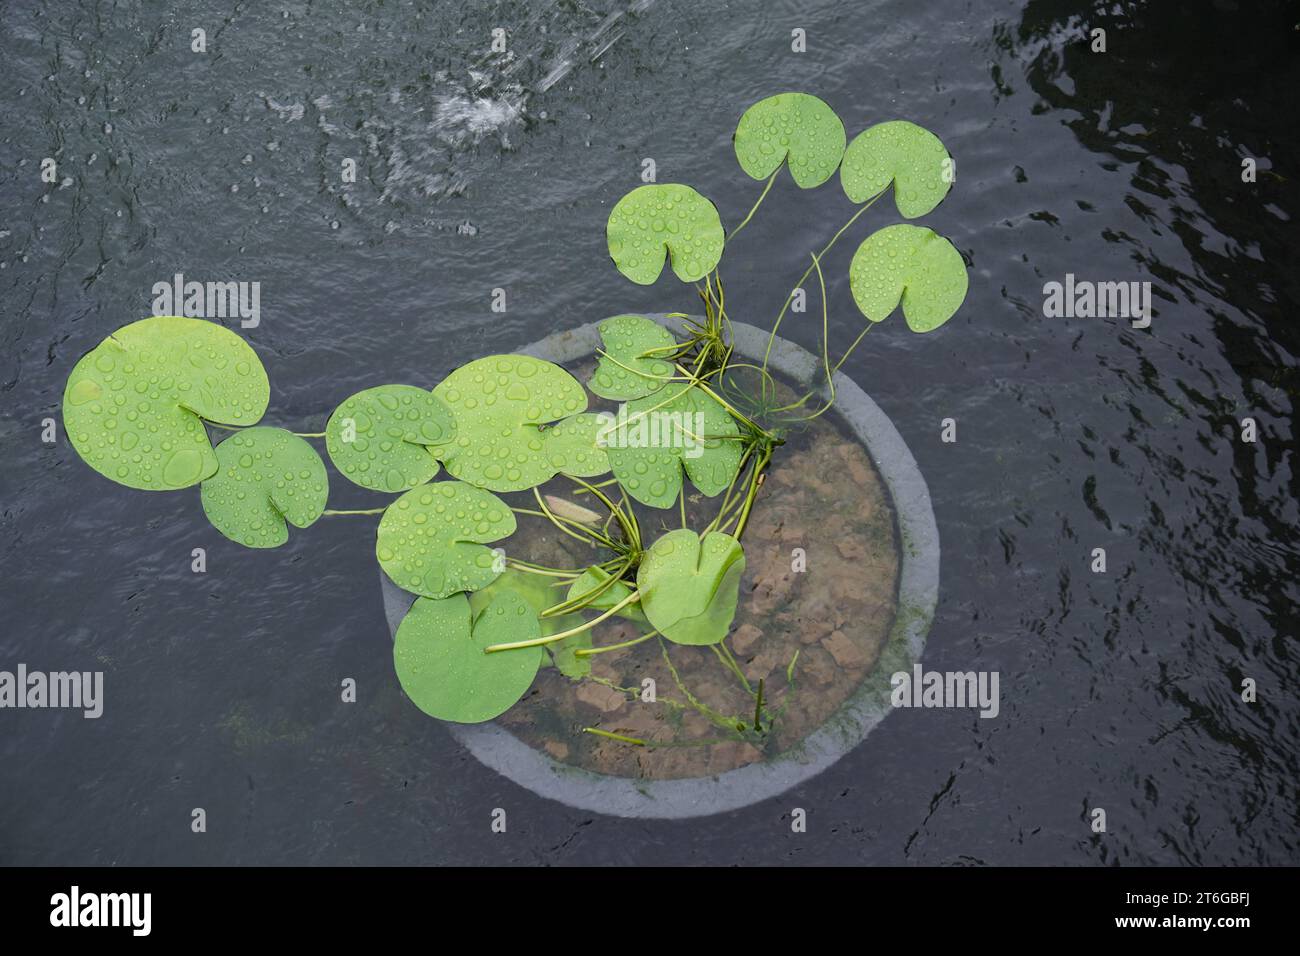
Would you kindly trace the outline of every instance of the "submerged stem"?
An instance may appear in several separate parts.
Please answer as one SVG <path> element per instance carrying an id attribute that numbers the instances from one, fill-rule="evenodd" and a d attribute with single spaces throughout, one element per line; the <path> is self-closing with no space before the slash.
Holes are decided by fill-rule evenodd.
<path id="1" fill-rule="evenodd" d="M 795 292 L 814 270 L 811 264 L 792 289 L 779 313 L 771 331 L 764 355 L 763 366 L 764 371 L 769 366 L 771 352 L 781 322 L 793 300 Z M 814 259 L 824 258 L 838 240 L 853 224 L 885 191 L 873 197 L 857 210 L 854 214 L 834 235 Z"/>
<path id="2" fill-rule="evenodd" d="M 712 650 L 725 667 L 733 673 L 739 680 L 747 693 L 753 695 L 753 689 L 731 652 L 725 647 L 725 643 L 710 645 Z"/>
<path id="3" fill-rule="evenodd" d="M 640 739 L 609 732 L 590 727 L 585 727 L 583 732 L 638 746 L 646 746 L 646 742 Z"/>
<path id="4" fill-rule="evenodd" d="M 637 645 L 657 635 L 659 631 L 653 630 L 640 637 L 616 644 L 593 648 L 580 648 L 575 651 L 575 657 L 585 658 L 598 654 L 618 650 Z"/>

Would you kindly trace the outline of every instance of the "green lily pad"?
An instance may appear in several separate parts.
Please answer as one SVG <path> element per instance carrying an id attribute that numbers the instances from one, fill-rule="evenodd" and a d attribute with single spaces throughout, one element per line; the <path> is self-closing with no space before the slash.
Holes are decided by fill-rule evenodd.
<path id="1" fill-rule="evenodd" d="M 583 415 L 588 401 L 583 386 L 559 365 L 522 355 L 494 355 L 474 361 L 454 371 L 433 390 L 433 394 L 452 410 L 457 428 L 455 439 L 433 450 L 453 476 L 476 486 L 502 492 L 523 490 L 543 483 L 558 473 L 580 477 L 600 476 L 609 470 L 608 458 L 596 442 L 601 420 L 594 414 Z M 550 428 L 542 426 L 560 420 Z"/>
<path id="2" fill-rule="evenodd" d="M 562 591 L 551 583 L 554 579 L 532 574 L 513 568 L 508 568 L 492 584 L 469 595 L 471 611 L 476 615 L 485 608 L 503 591 L 513 591 L 523 598 L 537 615 L 565 599 Z M 542 657 L 542 666 L 554 665 L 566 677 L 578 680 L 591 672 L 589 659 L 576 657 L 574 653 L 578 648 L 591 646 L 591 631 L 586 631 L 545 646 L 548 653 Z M 575 613 L 539 619 L 541 637 L 548 637 L 579 626 L 584 622 L 582 615 Z"/>
<path id="3" fill-rule="evenodd" d="M 845 151 L 846 135 L 843 123 L 832 109 L 819 97 L 799 92 L 786 92 L 763 99 L 751 106 L 741 117 L 734 136 L 734 147 L 739 164 L 748 175 L 756 179 L 767 179 L 787 158 L 791 176 L 799 187 L 806 189 L 821 185 L 833 175 Z"/>
<path id="4" fill-rule="evenodd" d="M 509 507 L 492 493 L 454 480 L 421 485 L 403 494 L 386 509 L 379 522 L 375 550 L 380 565 L 391 580 L 401 588 L 425 597 L 442 598 L 461 591 L 473 591 L 488 586 L 500 573 L 494 552 L 483 545 L 508 537 L 516 530 L 516 519 Z"/>
<path id="5" fill-rule="evenodd" d="M 65 429 L 75 450 L 92 468 L 120 484 L 143 490 L 172 490 L 193 486 L 212 475 L 219 465 L 202 420 L 237 426 L 251 426 L 261 418 L 269 403 L 269 385 L 265 370 L 253 349 L 234 332 L 207 320 L 163 315 L 134 322 L 117 330 L 78 362 L 67 379 L 63 403 Z"/>
<path id="6" fill-rule="evenodd" d="M 739 541 L 723 532 L 710 532 L 702 539 L 691 529 L 681 529 L 661 536 L 644 557 L 638 571 L 638 585 L 643 610 L 651 625 L 675 643 L 694 646 L 717 644 L 727 635 L 736 610 L 739 587 L 745 567 L 745 557 Z"/>
<path id="7" fill-rule="evenodd" d="M 607 242 L 609 253 L 620 272 L 637 284 L 651 285 L 659 278 L 667 252 L 674 273 L 684 282 L 696 281 L 713 271 L 721 257 L 725 236 L 717 209 L 711 202 L 691 187 L 679 184 L 651 184 L 638 187 L 622 197 L 611 212 L 607 224 Z"/>
<path id="8" fill-rule="evenodd" d="M 605 354 L 601 358 L 587 386 L 595 395 L 615 401 L 628 401 L 646 396 L 662 388 L 666 378 L 674 374 L 673 364 L 664 358 L 664 349 L 672 349 L 678 344 L 672 334 L 660 324 L 640 315 L 619 315 L 601 322 L 599 328 Z"/>
<path id="9" fill-rule="evenodd" d="M 437 474 L 440 465 L 429 449 L 450 442 L 457 432 L 451 410 L 429 391 L 409 385 L 385 385 L 364 390 L 351 396 L 337 407 L 326 425 L 326 445 L 329 456 L 340 473 L 358 485 L 381 492 L 399 492 L 427 482 Z"/>
<path id="10" fill-rule="evenodd" d="M 968 277 L 964 260 L 951 243 L 928 228 L 899 224 L 879 230 L 863 241 L 850 263 L 850 287 L 860 309 L 871 322 L 882 322 L 901 302 L 907 323 L 914 332 L 929 332 L 944 324 L 962 304 L 968 289 Z"/>
<path id="11" fill-rule="evenodd" d="M 682 489 L 683 469 L 696 488 L 711 498 L 728 488 L 735 475 L 741 459 L 740 443 L 726 437 L 740 434 L 736 422 L 715 399 L 687 383 L 672 383 L 650 396 L 624 404 L 602 435 L 613 474 L 631 497 L 651 507 L 666 508 L 674 505 Z"/>
<path id="12" fill-rule="evenodd" d="M 909 219 L 920 217 L 934 209 L 947 194 L 952 184 L 950 175 L 946 176 L 951 158 L 943 143 L 930 131 L 907 121 L 890 121 L 877 124 L 860 133 L 846 148 L 841 166 L 841 181 L 845 193 L 856 204 L 878 195 L 893 182 L 895 189 L 895 202 L 900 214 Z"/>
<path id="13" fill-rule="evenodd" d="M 328 478 L 323 461 L 308 442 L 286 430 L 272 427 L 253 427 L 231 435 L 216 447 L 218 470 L 200 485 L 202 508 L 212 524 L 226 537 L 251 548 L 273 548 L 284 544 L 289 537 L 286 522 L 300 528 L 308 527 L 322 515 L 328 498 Z"/>
<path id="14" fill-rule="evenodd" d="M 535 678 L 541 659 L 541 646 L 486 654 L 485 648 L 494 644 L 535 639 L 540 634 L 536 616 L 522 597 L 509 591 L 500 594 L 474 619 L 468 599 L 462 593 L 440 599 L 418 598 L 397 629 L 393 652 L 396 673 L 403 690 L 417 707 L 434 718 L 461 723 L 480 723 L 502 715 L 526 693 Z"/>
<path id="15" fill-rule="evenodd" d="M 547 478 L 560 474 L 584 478 L 601 475 L 609 472 L 609 462 L 600 438 L 607 416 L 599 413 L 582 413 L 568 417 L 541 431 L 543 442 L 543 453 L 551 468 Z"/>

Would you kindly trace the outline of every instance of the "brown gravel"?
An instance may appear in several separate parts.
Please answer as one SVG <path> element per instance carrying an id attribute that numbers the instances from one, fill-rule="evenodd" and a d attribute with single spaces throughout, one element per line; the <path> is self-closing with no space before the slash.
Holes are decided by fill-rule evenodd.
<path id="1" fill-rule="evenodd" d="M 747 560 L 740 604 L 727 645 L 754 691 L 762 677 L 767 719 L 779 714 L 764 734 L 721 727 L 691 706 L 666 663 L 658 639 L 591 658 L 595 680 L 572 681 L 550 667 L 542 669 L 528 696 L 499 720 L 522 740 L 563 762 L 606 774 L 655 779 L 718 774 L 781 753 L 823 723 L 854 690 L 877 661 L 896 612 L 898 549 L 893 514 L 878 474 L 862 447 L 841 433 L 830 414 L 820 418 L 777 451 L 742 540 Z M 728 722 L 753 723 L 755 698 L 709 649 L 668 645 L 668 656 L 689 693 Z M 591 562 L 597 553 L 559 534 L 542 519 L 522 518 L 509 550 L 547 565 L 578 567 Z M 637 508 L 647 542 L 681 524 L 676 512 Z M 594 629 L 596 647 L 629 640 L 641 632 L 634 624 L 615 618 Z M 692 528 L 709 522 L 719 502 L 696 495 L 687 510 Z M 647 741 L 651 746 L 637 746 L 582 732 L 586 726 Z M 560 478 L 542 490 L 571 497 L 573 484 Z M 644 702 L 641 697 L 645 679 L 654 680 L 656 702 Z M 791 570 L 796 547 L 806 555 L 806 572 Z M 787 682 L 787 669 L 796 653 L 793 685 Z"/>

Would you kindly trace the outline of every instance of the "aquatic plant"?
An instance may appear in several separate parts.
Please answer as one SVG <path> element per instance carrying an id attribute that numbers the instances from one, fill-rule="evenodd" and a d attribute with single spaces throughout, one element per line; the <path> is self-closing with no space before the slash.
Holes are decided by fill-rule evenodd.
<path id="1" fill-rule="evenodd" d="M 269 404 L 269 380 L 254 350 L 235 333 L 205 320 L 172 316 L 151 317 L 122 327 L 81 359 L 69 375 L 62 406 L 72 446 L 93 469 L 130 488 L 161 491 L 199 486 L 202 508 L 219 532 L 244 546 L 269 549 L 326 515 L 379 515 L 374 554 L 387 577 L 416 598 L 397 631 L 393 652 L 397 678 L 416 707 L 441 720 L 476 723 L 500 716 L 528 692 L 541 666 L 554 666 L 571 680 L 590 679 L 592 656 L 656 639 L 675 678 L 669 646 L 710 647 L 754 701 L 753 715 L 723 715 L 679 684 L 688 704 L 737 739 L 762 739 L 784 708 L 748 681 L 726 642 L 737 608 L 746 559 L 741 541 L 767 471 L 791 424 L 814 419 L 834 405 L 834 376 L 870 329 L 900 307 L 911 330 L 931 333 L 955 314 L 967 292 L 966 264 L 948 239 L 907 222 L 882 228 L 861 242 L 849 267 L 849 288 L 868 324 L 832 365 L 823 258 L 860 216 L 892 187 L 898 213 L 911 220 L 930 212 L 952 187 L 952 161 L 938 136 L 905 120 L 878 123 L 848 141 L 842 121 L 824 101 L 794 91 L 765 98 L 744 112 L 734 134 L 735 155 L 744 173 L 766 183 L 752 208 L 729 233 L 713 203 L 686 184 L 647 184 L 618 200 L 606 223 L 609 254 L 619 272 L 638 284 L 654 284 L 667 264 L 681 281 L 696 283 L 704 316 L 673 313 L 679 333 L 641 315 L 618 315 L 600 323 L 601 346 L 587 387 L 558 365 L 526 355 L 491 355 L 458 368 L 432 389 L 406 384 L 385 384 L 350 395 L 333 411 L 322 434 L 258 425 Z M 843 192 L 859 208 L 816 254 L 773 321 L 762 364 L 735 361 L 719 263 L 725 249 L 756 214 L 784 167 L 800 189 L 821 187 L 839 170 Z M 773 342 L 797 290 L 816 272 L 821 293 L 821 371 L 826 385 L 784 404 L 768 368 Z M 573 568 L 540 565 L 502 549 L 524 516 L 592 548 L 592 563 Z M 329 483 L 324 462 L 308 439 L 321 439 L 338 474 L 365 489 L 399 496 L 385 507 L 352 511 L 326 509 Z M 682 526 L 647 541 L 634 506 L 677 511 Z M 636 625 L 640 636 L 616 645 L 595 645 L 593 628 L 616 615 Z M 686 500 L 696 494 L 718 502 L 711 519 L 698 530 L 688 525 Z M 588 411 L 588 391 L 619 406 L 616 413 Z M 541 494 L 540 487 L 558 477 L 572 484 L 566 495 Z M 207 426 L 234 431 L 213 448 Z M 586 728 L 634 746 L 647 742 Z M 792 684 L 797 653 L 785 669 Z"/>

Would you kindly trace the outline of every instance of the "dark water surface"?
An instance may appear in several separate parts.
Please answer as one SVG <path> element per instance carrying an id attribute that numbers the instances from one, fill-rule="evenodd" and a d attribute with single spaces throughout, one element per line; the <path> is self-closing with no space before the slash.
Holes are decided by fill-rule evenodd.
<path id="1" fill-rule="evenodd" d="M 1142 864 L 1297 863 L 1300 705 L 1297 701 L 1297 300 L 1297 12 L 1295 4 L 988 2 L 731 2 L 624 0 L 548 3 L 82 3 L 6 3 L 0 22 L 0 437 L 0 668 L 105 670 L 107 703 L 99 721 L 64 711 L 0 711 L 0 863 L 561 863 L 682 862 Z M 628 822 L 543 802 L 480 765 L 399 695 L 376 578 L 370 518 L 326 518 L 273 552 L 245 551 L 208 527 L 195 493 L 145 494 L 94 475 L 65 443 L 41 444 L 40 420 L 58 417 L 64 380 L 75 361 L 114 329 L 151 312 L 151 286 L 170 277 L 261 282 L 261 326 L 246 333 L 271 373 L 271 423 L 311 432 L 352 391 L 389 381 L 434 384 L 457 365 L 614 312 L 691 309 L 692 293 L 668 274 L 651 288 L 632 286 L 607 262 L 603 221 L 652 156 L 661 180 L 695 184 L 735 225 L 761 188 L 737 168 L 729 136 L 745 106 L 786 88 L 823 96 L 856 131 L 901 116 L 936 130 L 959 163 L 954 192 L 922 223 L 951 238 L 970 262 L 970 294 L 957 317 L 933 336 L 910 336 L 898 315 L 874 331 L 847 369 L 894 419 L 929 480 L 943 546 L 941 600 L 924 661 L 932 669 L 1000 671 L 1002 714 L 991 721 L 962 710 L 898 711 L 834 769 L 775 801 L 694 822 Z M 808 258 L 853 210 L 835 183 L 805 194 L 785 176 L 723 262 L 731 313 L 768 324 Z M 1145 332 L 1117 319 L 1044 318 L 1041 286 L 1069 272 L 1087 280 L 1152 281 L 1156 316 Z M 845 277 L 859 239 L 897 218 L 887 200 L 870 211 L 827 261 L 834 335 L 846 344 L 861 326 Z M 380 499 L 338 479 L 331 507 L 371 507 Z M 783 327 L 806 346 L 817 342 L 811 313 Z M 1084 37 L 1094 25 L 1107 29 L 1108 52 L 1091 53 Z M 341 678 L 358 680 L 360 703 L 339 704 Z M 489 52 L 494 26 L 507 29 L 511 54 Z M 40 182 L 41 158 L 57 159 L 59 185 Z M 340 160 L 357 159 L 358 183 L 339 184 Z M 509 810 L 508 834 L 489 831 L 493 807 Z M 1258 421 L 1258 444 L 1237 440 L 1243 417 Z M 787 815 L 806 807 L 809 832 L 791 834 Z M 939 442 L 941 418 L 957 419 L 958 442 Z M 193 547 L 207 548 L 208 573 L 190 573 Z M 208 833 L 190 833 L 191 808 L 207 810 Z M 189 52 L 194 27 L 207 29 L 208 54 Z M 1094 547 L 1107 549 L 1108 573 L 1089 573 Z M 807 30 L 808 53 L 790 53 L 791 29 Z M 1091 833 L 1093 807 L 1107 810 L 1108 833 Z M 507 313 L 490 312 L 492 289 L 507 289 Z M 1257 681 L 1259 702 L 1240 701 L 1242 679 Z M 1258 181 L 1241 182 L 1245 157 L 1258 159 Z"/>

